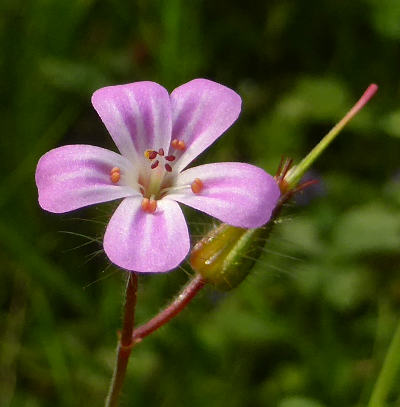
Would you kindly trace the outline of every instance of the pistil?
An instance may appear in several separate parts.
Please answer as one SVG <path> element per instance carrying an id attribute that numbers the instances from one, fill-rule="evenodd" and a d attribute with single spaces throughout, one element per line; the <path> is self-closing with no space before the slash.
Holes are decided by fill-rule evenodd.
<path id="1" fill-rule="evenodd" d="M 151 170 L 149 179 L 148 184 L 145 188 L 145 194 L 144 194 L 147 198 L 152 195 L 159 197 L 162 183 L 164 177 L 165 171 L 172 172 L 172 166 L 168 162 L 173 162 L 177 158 L 173 155 L 165 156 L 164 148 L 159 148 L 158 151 L 149 149 L 144 152 L 145 157 L 152 162 L 150 166 Z M 161 158 L 167 162 L 164 162 L 164 167 L 159 166 Z M 182 143 L 177 142 L 180 146 Z M 159 157 L 159 159 L 155 158 Z"/>
<path id="2" fill-rule="evenodd" d="M 149 182 L 146 192 L 146 197 L 153 196 L 158 197 L 161 187 L 162 182 L 164 177 L 165 171 L 163 167 L 158 165 L 158 161 L 157 159 L 157 163 L 153 168 L 153 165 L 151 165 L 151 169 L 150 173 Z"/>

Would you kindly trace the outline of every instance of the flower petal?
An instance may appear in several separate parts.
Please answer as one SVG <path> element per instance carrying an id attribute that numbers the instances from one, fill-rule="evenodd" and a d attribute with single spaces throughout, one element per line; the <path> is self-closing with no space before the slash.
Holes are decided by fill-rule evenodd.
<path id="1" fill-rule="evenodd" d="M 280 191 L 273 177 L 260 168 L 248 164 L 227 162 L 202 165 L 184 171 L 178 175 L 175 183 L 177 187 L 186 185 L 186 188 L 173 190 L 165 197 L 183 203 L 217 218 L 222 221 L 237 227 L 250 228 L 262 227 L 270 218 L 280 196 Z M 198 193 L 193 193 L 191 189 L 191 183 L 197 178 L 203 182 L 203 189 Z"/>
<path id="2" fill-rule="evenodd" d="M 133 187 L 127 185 L 127 180 L 135 173 L 135 169 L 127 159 L 116 153 L 102 148 L 89 145 L 69 145 L 51 150 L 41 157 L 38 163 L 35 176 L 39 194 L 39 204 L 45 210 L 56 213 L 64 213 L 81 207 L 137 194 L 140 193 Z M 121 171 L 121 180 L 116 184 L 111 183 L 110 172 L 113 167 L 119 167 Z"/>
<path id="3" fill-rule="evenodd" d="M 112 137 L 121 154 L 132 160 L 143 157 L 144 150 L 164 148 L 168 152 L 171 134 L 171 109 L 169 95 L 165 88 L 153 82 L 144 81 L 123 85 L 111 86 L 99 89 L 92 95 L 92 103 Z"/>
<path id="4" fill-rule="evenodd" d="M 141 198 L 132 197 L 123 200 L 110 220 L 104 238 L 104 249 L 111 262 L 125 269 L 141 272 L 164 272 L 175 268 L 182 262 L 189 250 L 190 244 L 187 226 L 182 211 L 176 202 L 168 200 L 159 200 L 156 212 L 152 213 L 144 212 L 141 208 Z"/>
<path id="5" fill-rule="evenodd" d="M 195 79 L 175 89 L 171 95 L 173 129 L 172 130 L 172 139 L 183 140 L 186 146 L 186 150 L 182 153 L 174 151 L 173 154 L 178 158 L 173 168 L 179 171 L 186 167 L 190 162 L 209 146 L 232 125 L 239 115 L 241 108 L 241 99 L 239 95 L 232 90 L 220 84 L 204 79 Z"/>

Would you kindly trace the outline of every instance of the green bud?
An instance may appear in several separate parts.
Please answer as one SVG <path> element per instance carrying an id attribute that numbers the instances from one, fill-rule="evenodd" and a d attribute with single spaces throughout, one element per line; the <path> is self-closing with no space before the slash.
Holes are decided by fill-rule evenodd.
<path id="1" fill-rule="evenodd" d="M 291 168 L 292 160 L 282 161 L 275 177 L 282 193 L 281 198 L 273 213 L 271 220 L 266 226 L 256 229 L 244 229 L 222 224 L 213 229 L 200 240 L 194 247 L 190 256 L 190 262 L 193 269 L 200 274 L 203 279 L 223 291 L 228 291 L 240 284 L 249 273 L 255 263 L 262 253 L 263 246 L 284 203 L 295 193 L 309 186 L 313 182 L 307 182 L 298 186 L 299 181 L 312 164 L 335 138 L 350 120 L 357 114 L 374 95 L 379 87 L 372 83 L 353 107 L 311 151 L 297 166 Z"/>
<path id="2" fill-rule="evenodd" d="M 213 229 L 200 240 L 194 247 L 190 256 L 190 262 L 193 269 L 201 275 L 203 279 L 219 290 L 224 291 L 228 291 L 234 288 L 241 283 L 251 270 L 255 262 L 260 257 L 265 240 L 270 232 L 273 222 L 271 222 L 263 228 L 253 229 L 244 229 L 231 226 L 226 224 L 222 224 Z"/>

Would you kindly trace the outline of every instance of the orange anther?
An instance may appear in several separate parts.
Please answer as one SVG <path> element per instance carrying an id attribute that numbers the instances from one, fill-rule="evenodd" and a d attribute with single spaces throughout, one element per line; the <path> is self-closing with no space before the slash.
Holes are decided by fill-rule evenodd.
<path id="1" fill-rule="evenodd" d="M 118 183 L 118 180 L 119 182 L 121 176 L 120 172 L 120 168 L 116 167 L 114 167 L 111 169 L 110 176 L 112 183 Z"/>
<path id="2" fill-rule="evenodd" d="M 175 139 L 173 139 L 171 143 L 171 145 L 174 149 L 181 150 L 185 150 L 186 146 L 184 141 Z"/>
<path id="3" fill-rule="evenodd" d="M 111 178 L 112 183 L 117 184 L 120 179 L 120 173 L 116 172 L 115 172 L 113 173 L 112 173 L 110 178 Z"/>
<path id="4" fill-rule="evenodd" d="M 147 212 L 149 207 L 150 200 L 147 198 L 143 198 L 141 205 L 143 211 Z"/>
<path id="5" fill-rule="evenodd" d="M 154 213 L 156 211 L 157 207 L 157 201 L 153 199 L 150 199 L 149 203 L 149 207 L 148 212 L 150 213 Z"/>
<path id="6" fill-rule="evenodd" d="M 156 211 L 157 207 L 157 201 L 152 198 L 151 199 L 145 198 L 143 198 L 141 205 L 143 211 L 147 212 L 148 213 L 153 213 Z"/>
<path id="7" fill-rule="evenodd" d="M 203 182 L 198 178 L 197 178 L 192 182 L 191 187 L 191 189 L 193 193 L 197 194 L 201 192 L 204 186 Z"/>

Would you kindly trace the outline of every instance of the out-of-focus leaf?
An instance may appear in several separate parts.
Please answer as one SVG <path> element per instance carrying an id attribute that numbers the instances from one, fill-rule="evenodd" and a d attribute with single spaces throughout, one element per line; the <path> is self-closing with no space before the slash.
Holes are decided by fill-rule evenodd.
<path id="1" fill-rule="evenodd" d="M 372 291 L 366 278 L 365 270 L 361 266 L 345 263 L 339 263 L 322 258 L 320 262 L 306 263 L 299 266 L 295 271 L 296 281 L 296 287 L 308 298 L 323 298 L 335 308 L 340 311 L 346 311 L 352 309 L 371 296 Z"/>
<path id="2" fill-rule="evenodd" d="M 96 65 L 69 60 L 65 60 L 53 58 L 42 59 L 40 64 L 40 68 L 45 80 L 52 84 L 57 88 L 66 91 L 71 91 L 84 94 L 90 94 L 94 90 L 104 85 L 107 81 L 107 77 Z"/>
<path id="3" fill-rule="evenodd" d="M 281 407 L 324 407 L 324 405 L 317 401 L 316 400 L 303 397 L 298 397 L 292 396 L 294 397 L 289 397 L 284 399 L 280 402 L 278 406 Z"/>
<path id="4" fill-rule="evenodd" d="M 396 137 L 400 137 L 400 110 L 396 110 L 389 113 L 382 117 L 381 121 L 383 129 L 390 135 Z"/>
<path id="5" fill-rule="evenodd" d="M 310 118 L 321 121 L 336 120 L 348 107 L 348 103 L 349 97 L 345 85 L 336 79 L 327 77 L 326 78 L 304 77 L 299 80 L 293 91 L 280 102 L 278 110 L 279 114 L 285 117 L 300 120 Z"/>
<path id="6" fill-rule="evenodd" d="M 323 240 L 319 238 L 316 224 L 304 217 L 300 217 L 292 219 L 284 219 L 281 225 L 279 225 L 279 237 L 291 243 L 294 252 L 304 255 L 318 255 L 325 249 Z"/>
<path id="7" fill-rule="evenodd" d="M 371 14 L 371 18 L 374 25 L 377 31 L 384 36 L 390 39 L 395 40 L 400 39 L 400 5 L 399 1 L 395 0 L 369 0 L 369 2 L 373 11 Z"/>
<path id="8" fill-rule="evenodd" d="M 363 255 L 385 251 L 398 251 L 400 247 L 400 216 L 387 207 L 381 204 L 369 204 L 355 208 L 346 213 L 339 219 L 334 232 L 334 242 L 335 246 L 341 253 L 349 255 Z"/>
<path id="9" fill-rule="evenodd" d="M 339 311 L 347 311 L 358 305 L 361 301 L 366 299 L 373 294 L 373 290 L 371 290 L 366 281 L 366 274 L 356 266 L 350 264 L 342 265 L 338 265 L 330 270 L 329 277 L 326 279 L 323 290 L 325 299 Z"/>
<path id="10" fill-rule="evenodd" d="M 81 311 L 88 307 L 88 303 L 85 298 L 85 294 L 82 289 L 72 284 L 68 279 L 64 277 L 63 272 L 55 265 L 51 263 L 44 257 L 36 251 L 31 242 L 26 242 L 22 235 L 1 222 L 0 225 L 0 244 L 5 247 L 9 254 L 9 256 L 13 256 L 17 264 L 29 271 L 31 278 L 41 282 L 45 286 L 53 291 L 58 292 L 58 298 L 62 298 L 72 307 Z"/>

